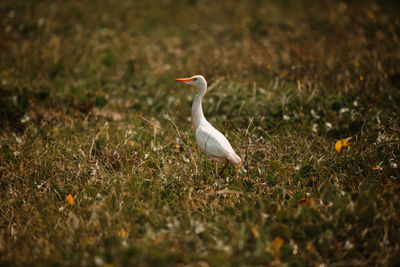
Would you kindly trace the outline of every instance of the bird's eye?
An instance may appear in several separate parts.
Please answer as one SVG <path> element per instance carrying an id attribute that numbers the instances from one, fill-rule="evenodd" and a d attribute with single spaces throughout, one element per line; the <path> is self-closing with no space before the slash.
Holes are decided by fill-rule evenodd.
<path id="1" fill-rule="evenodd" d="M 197 78 L 193 78 L 194 81 L 197 81 Z"/>

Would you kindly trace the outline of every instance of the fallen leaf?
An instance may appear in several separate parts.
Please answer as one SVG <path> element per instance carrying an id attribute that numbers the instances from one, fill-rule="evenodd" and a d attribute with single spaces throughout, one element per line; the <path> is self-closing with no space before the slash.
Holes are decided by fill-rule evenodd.
<path id="1" fill-rule="evenodd" d="M 126 236 L 126 232 L 125 229 L 121 229 L 118 234 L 119 234 L 120 237 L 124 238 Z"/>
<path id="2" fill-rule="evenodd" d="M 367 13 L 368 18 L 372 20 L 376 20 L 374 19 L 376 18 L 374 13 L 370 11 Z"/>
<path id="3" fill-rule="evenodd" d="M 307 242 L 306 246 L 306 250 L 309 251 L 313 251 L 314 249 L 314 247 L 311 241 L 309 242 Z"/>
<path id="4" fill-rule="evenodd" d="M 73 205 L 74 203 L 74 197 L 70 194 L 68 194 L 65 198 L 65 204 L 68 205 Z"/>
<path id="5" fill-rule="evenodd" d="M 256 223 L 252 228 L 251 230 L 255 238 L 258 239 L 260 235 L 258 231 L 258 226 Z"/>
<path id="6" fill-rule="evenodd" d="M 94 238 L 91 236 L 89 237 L 85 240 L 86 245 L 87 244 L 88 245 L 92 245 L 94 241 Z"/>
<path id="7" fill-rule="evenodd" d="M 379 164 L 373 167 L 372 166 L 372 170 L 379 171 L 383 170 L 383 169 Z"/>
<path id="8" fill-rule="evenodd" d="M 345 138 L 340 140 L 335 143 L 335 150 L 338 152 L 340 152 L 343 147 L 348 147 L 351 143 L 348 141 L 352 138 Z"/>
<path id="9" fill-rule="evenodd" d="M 284 242 L 284 240 L 278 236 L 274 238 L 273 243 L 273 247 L 276 255 L 279 255 L 280 249 Z"/>
<path id="10" fill-rule="evenodd" d="M 302 204 L 305 204 L 311 201 L 313 199 L 305 197 L 303 198 L 302 198 L 298 201 Z"/>
<path id="11" fill-rule="evenodd" d="M 155 238 L 154 240 L 154 244 L 157 245 L 161 243 L 161 242 L 165 240 L 165 238 L 166 234 L 164 233 L 158 233 Z"/>

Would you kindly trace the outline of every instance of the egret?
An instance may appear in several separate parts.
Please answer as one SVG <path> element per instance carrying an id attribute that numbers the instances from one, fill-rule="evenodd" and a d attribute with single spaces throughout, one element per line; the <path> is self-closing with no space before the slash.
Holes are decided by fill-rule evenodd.
<path id="1" fill-rule="evenodd" d="M 231 145 L 225 136 L 211 125 L 206 119 L 203 113 L 202 105 L 202 101 L 207 91 L 207 83 L 205 79 L 202 75 L 196 75 L 189 78 L 178 78 L 174 80 L 178 82 L 183 82 L 186 84 L 191 85 L 197 88 L 197 93 L 194 98 L 192 105 L 192 120 L 194 125 L 196 138 L 197 143 L 202 152 L 206 154 L 208 158 L 215 162 L 225 164 L 221 172 L 222 173 L 228 164 L 232 164 L 237 168 L 241 167 L 242 161 L 240 157 L 235 153 Z"/>

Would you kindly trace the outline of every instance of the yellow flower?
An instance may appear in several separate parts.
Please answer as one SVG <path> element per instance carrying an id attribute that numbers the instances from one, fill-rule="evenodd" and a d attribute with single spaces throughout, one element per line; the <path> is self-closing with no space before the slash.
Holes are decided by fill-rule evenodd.
<path id="1" fill-rule="evenodd" d="M 351 143 L 348 141 L 352 138 L 345 138 L 340 140 L 335 143 L 335 150 L 338 152 L 340 152 L 343 147 L 348 147 Z"/>

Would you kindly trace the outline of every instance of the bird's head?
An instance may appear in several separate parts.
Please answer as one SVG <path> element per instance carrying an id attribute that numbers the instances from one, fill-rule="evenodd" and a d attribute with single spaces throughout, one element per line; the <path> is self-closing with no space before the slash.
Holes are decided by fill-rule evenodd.
<path id="1" fill-rule="evenodd" d="M 178 78 L 174 80 L 178 82 L 183 82 L 189 85 L 195 86 L 196 87 L 200 89 L 203 88 L 207 89 L 207 83 L 205 79 L 202 75 L 196 75 L 189 78 Z"/>

